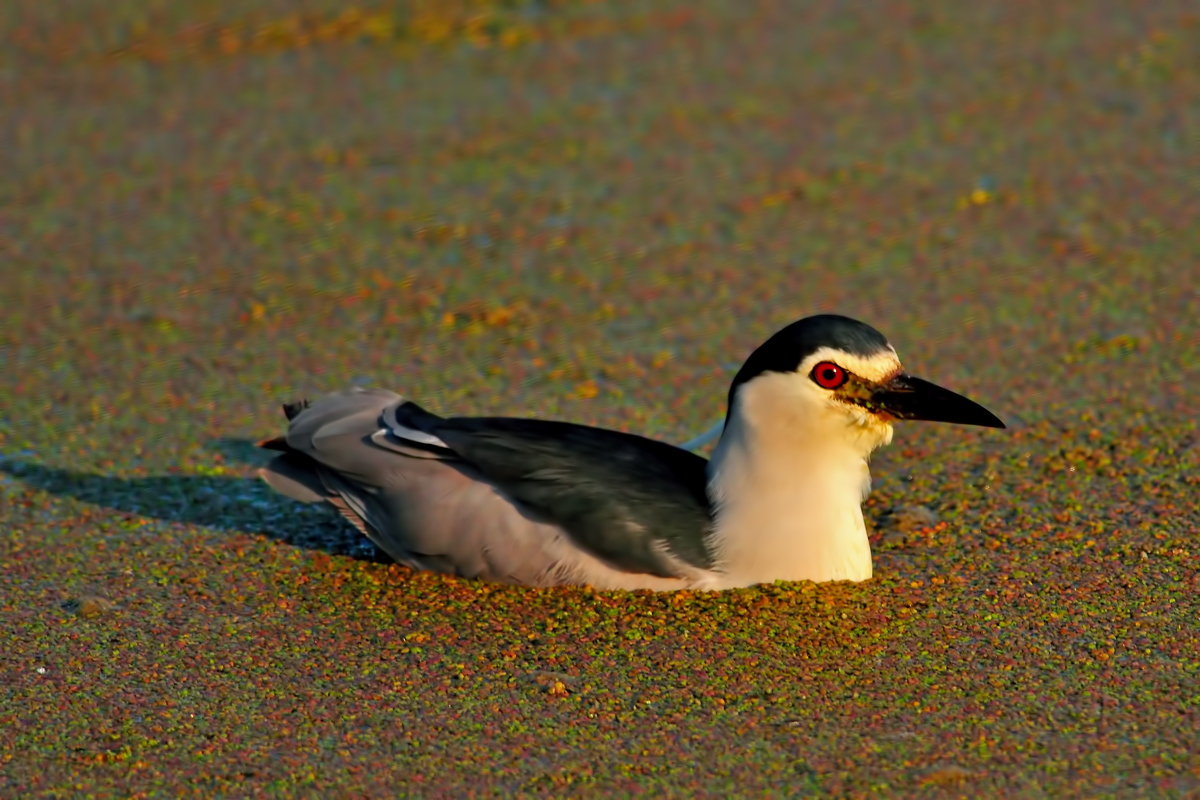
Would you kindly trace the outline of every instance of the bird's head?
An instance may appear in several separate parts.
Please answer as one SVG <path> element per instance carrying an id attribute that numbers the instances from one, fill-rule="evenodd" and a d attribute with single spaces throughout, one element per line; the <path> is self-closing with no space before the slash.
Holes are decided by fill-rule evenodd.
<path id="1" fill-rule="evenodd" d="M 1004 423 L 982 406 L 961 395 L 904 372 L 896 352 L 883 335 L 869 325 L 838 315 L 820 315 L 804 318 L 780 330 L 752 353 L 735 378 L 729 393 L 729 414 L 739 413 L 749 422 L 765 429 L 801 426 L 809 436 L 824 432 L 840 437 L 855 437 L 867 452 L 890 441 L 894 420 L 923 420 L 1002 428 Z"/>

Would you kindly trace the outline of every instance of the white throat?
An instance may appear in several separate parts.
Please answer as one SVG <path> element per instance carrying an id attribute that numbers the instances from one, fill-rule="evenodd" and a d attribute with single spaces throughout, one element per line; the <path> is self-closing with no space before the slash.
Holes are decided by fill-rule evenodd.
<path id="1" fill-rule="evenodd" d="M 715 524 L 709 543 L 718 568 L 725 576 L 722 589 L 780 580 L 861 581 L 872 577 L 872 558 L 860 504 L 870 490 L 869 454 L 892 439 L 892 427 L 869 414 L 837 405 L 803 373 L 764 373 L 738 388 L 725 431 L 708 465 L 708 491 L 715 508 Z"/>

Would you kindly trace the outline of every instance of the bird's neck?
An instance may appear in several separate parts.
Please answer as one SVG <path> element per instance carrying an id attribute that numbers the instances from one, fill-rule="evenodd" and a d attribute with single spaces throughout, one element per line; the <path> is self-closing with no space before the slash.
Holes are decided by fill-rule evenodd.
<path id="1" fill-rule="evenodd" d="M 891 438 L 890 426 L 859 426 L 830 415 L 810 415 L 787 409 L 771 409 L 769 403 L 737 402 L 729 416 L 727 426 L 708 466 L 708 491 L 716 512 L 710 547 L 729 587 L 784 580 L 861 581 L 872 577 L 871 553 L 860 505 L 871 487 L 868 460 L 871 451 Z"/>

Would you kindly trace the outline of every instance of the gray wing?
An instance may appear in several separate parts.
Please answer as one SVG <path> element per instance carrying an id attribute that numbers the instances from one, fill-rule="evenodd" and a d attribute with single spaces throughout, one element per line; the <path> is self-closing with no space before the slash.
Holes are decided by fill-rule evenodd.
<path id="1" fill-rule="evenodd" d="M 485 439 L 472 434 L 462 420 L 442 420 L 387 390 L 356 390 L 327 396 L 314 403 L 284 407 L 290 418 L 287 436 L 263 445 L 285 451 L 260 472 L 275 489 L 302 502 L 328 501 L 396 561 L 418 568 L 489 580 L 536 585 L 584 583 L 615 588 L 677 588 L 711 563 L 701 544 L 708 525 L 707 500 L 689 499 L 690 528 L 681 547 L 679 532 L 689 526 L 675 522 L 666 538 L 653 532 L 659 516 L 606 514 L 607 528 L 597 516 L 579 512 L 580 498 L 600 492 L 596 485 L 564 494 L 572 508 L 553 502 L 553 482 L 569 482 L 570 464 L 543 462 L 543 476 L 516 476 L 511 469 L 499 469 Z M 435 423 L 452 423 L 443 435 L 429 428 Z"/>
<path id="2" fill-rule="evenodd" d="M 435 439 L 478 469 L 509 496 L 562 527 L 577 542 L 619 568 L 667 577 L 677 575 L 679 560 L 697 569 L 710 569 L 713 561 L 704 544 L 712 518 L 706 488 L 706 459 L 664 443 L 626 433 L 555 421 L 503 418 L 441 418 L 407 402 L 395 410 L 396 420 L 407 429 L 417 429 Z"/>
<path id="3" fill-rule="evenodd" d="M 394 560 L 416 568 L 495 581 L 539 585 L 555 583 L 555 567 L 561 559 L 553 547 L 562 534 L 547 524 L 521 518 L 494 490 L 448 452 L 445 458 L 429 457 L 429 451 L 397 441 L 391 447 L 378 445 L 382 411 L 404 401 L 395 393 L 378 390 L 358 390 L 330 395 L 299 411 L 290 422 L 286 437 L 267 446 L 287 450 L 259 472 L 274 489 L 303 502 L 328 501 Z"/>

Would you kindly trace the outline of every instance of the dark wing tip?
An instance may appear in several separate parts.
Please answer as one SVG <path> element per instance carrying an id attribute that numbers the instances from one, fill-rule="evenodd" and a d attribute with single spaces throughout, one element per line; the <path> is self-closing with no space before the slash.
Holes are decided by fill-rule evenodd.
<path id="1" fill-rule="evenodd" d="M 296 401 L 282 404 L 282 408 L 285 415 L 290 422 L 292 420 L 311 405 L 311 401 L 307 399 L 303 399 Z"/>
<path id="2" fill-rule="evenodd" d="M 287 443 L 286 438 L 282 437 L 277 437 L 269 439 L 263 440 L 256 444 L 259 448 L 283 452 L 292 452 L 293 449 Z"/>
<path id="3" fill-rule="evenodd" d="M 433 433 L 433 428 L 446 421 L 445 419 L 428 411 L 414 402 L 406 400 L 395 409 L 395 420 L 400 424 L 427 433 Z"/>

